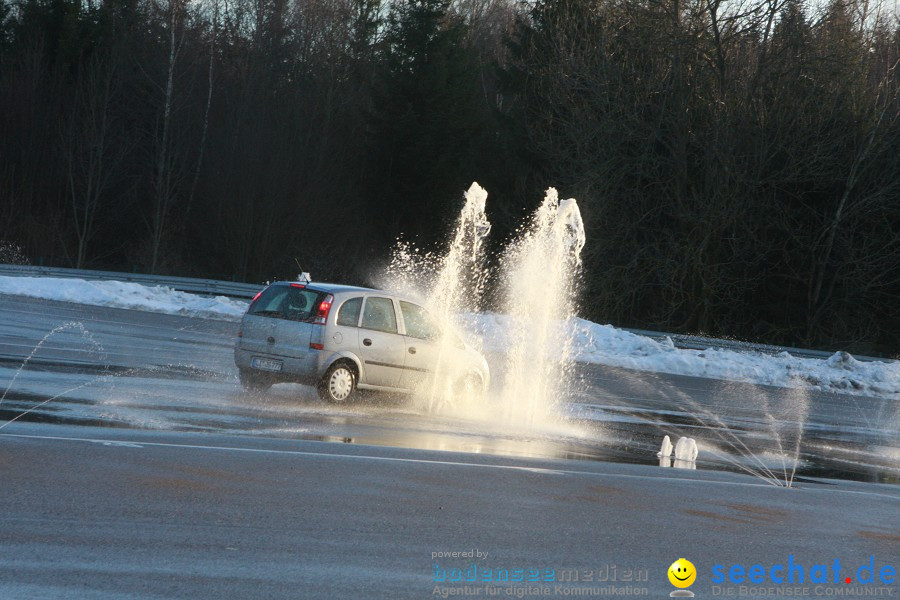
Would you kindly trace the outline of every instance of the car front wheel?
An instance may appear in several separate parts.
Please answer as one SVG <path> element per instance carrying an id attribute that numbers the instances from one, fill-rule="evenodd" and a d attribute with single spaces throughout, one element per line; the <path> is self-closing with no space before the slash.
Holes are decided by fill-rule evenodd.
<path id="1" fill-rule="evenodd" d="M 347 401 L 354 394 L 356 387 L 356 373 L 347 363 L 336 363 L 329 368 L 317 387 L 320 397 L 328 402 L 337 403 L 342 403 Z"/>
<path id="2" fill-rule="evenodd" d="M 471 398 L 479 398 L 485 394 L 484 385 L 482 379 L 479 375 L 473 373 L 468 375 L 456 383 L 454 387 L 454 391 L 456 395 Z"/>

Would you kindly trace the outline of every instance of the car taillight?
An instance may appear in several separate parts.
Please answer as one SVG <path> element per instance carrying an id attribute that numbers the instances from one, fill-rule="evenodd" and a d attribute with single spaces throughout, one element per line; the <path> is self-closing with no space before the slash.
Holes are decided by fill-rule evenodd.
<path id="1" fill-rule="evenodd" d="M 310 349 L 319 350 L 324 350 L 324 344 L 318 343 L 310 343 L 309 345 Z"/>
<path id="2" fill-rule="evenodd" d="M 250 306 L 252 306 L 257 300 L 263 292 L 265 290 L 260 290 L 252 299 L 249 305 Z"/>
<path id="3" fill-rule="evenodd" d="M 314 322 L 317 324 L 325 324 L 327 320 L 334 298 L 330 293 L 319 303 L 317 310 L 317 314 Z"/>
<path id="4" fill-rule="evenodd" d="M 291 283 L 290 286 L 293 287 L 303 289 L 305 289 L 305 285 L 297 283 Z"/>
<path id="5" fill-rule="evenodd" d="M 242 338 L 243 332 L 242 334 L 242 330 L 239 329 L 237 336 L 238 338 Z"/>

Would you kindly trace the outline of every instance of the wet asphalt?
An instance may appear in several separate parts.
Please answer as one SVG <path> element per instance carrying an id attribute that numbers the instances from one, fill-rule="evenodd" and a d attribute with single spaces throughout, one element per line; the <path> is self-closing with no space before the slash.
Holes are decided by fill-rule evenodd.
<path id="1" fill-rule="evenodd" d="M 230 354 L 236 323 L 0 296 L 0 392 L 8 387 L 0 407 L 0 598 L 240 598 L 432 598 L 453 592 L 511 597 L 567 597 L 573 586 L 614 595 L 661 596 L 672 590 L 664 570 L 681 555 L 698 567 L 693 591 L 714 596 L 713 566 L 781 562 L 861 564 L 869 559 L 900 568 L 900 499 L 897 406 L 893 401 L 825 392 L 810 393 L 582 365 L 572 394 L 560 402 L 559 419 L 524 430 L 458 413 L 431 415 L 408 401 L 374 396 L 342 408 L 323 404 L 304 386 L 277 386 L 264 397 L 247 396 L 238 388 Z M 661 467 L 654 453 L 663 434 L 695 437 L 702 450 L 697 464 Z M 524 581 L 497 583 L 500 572 L 519 573 Z M 647 574 L 646 581 L 625 581 L 625 571 Z M 473 557 L 436 554 L 472 551 Z M 580 582 L 559 581 L 580 572 Z M 34 349 L 49 331 L 62 328 Z"/>

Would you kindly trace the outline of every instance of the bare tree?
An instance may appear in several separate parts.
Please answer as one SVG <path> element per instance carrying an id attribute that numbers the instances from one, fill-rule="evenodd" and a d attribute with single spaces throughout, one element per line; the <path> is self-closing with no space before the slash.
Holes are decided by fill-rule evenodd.
<path id="1" fill-rule="evenodd" d="M 88 260 L 90 243 L 98 232 L 98 220 L 103 217 L 103 212 L 113 199 L 108 196 L 109 185 L 130 149 L 130 145 L 120 137 L 113 109 L 117 66 L 114 60 L 94 57 L 81 67 L 77 81 L 70 114 L 63 128 L 61 149 L 65 164 L 66 192 L 69 201 L 77 245 L 74 263 L 75 268 L 83 268 Z"/>
<path id="2" fill-rule="evenodd" d="M 837 241 L 842 229 L 850 228 L 844 235 L 855 236 L 867 236 L 872 234 L 858 226 L 891 204 L 890 198 L 900 192 L 897 179 L 900 175 L 900 165 L 894 164 L 893 172 L 866 177 L 870 188 L 860 190 L 860 181 L 866 173 L 871 155 L 881 147 L 881 153 L 890 152 L 891 143 L 896 143 L 897 128 L 900 123 L 900 99 L 896 73 L 900 62 L 895 62 L 883 76 L 868 109 L 867 130 L 851 162 L 844 189 L 837 202 L 832 216 L 823 226 L 814 247 L 815 256 L 809 276 L 807 338 L 815 339 L 824 315 L 832 308 L 834 291 L 840 279 L 835 274 L 835 263 L 844 264 L 849 256 L 840 257 L 836 262 L 834 255 Z M 866 274 L 854 284 L 870 288 L 886 283 L 896 284 L 900 277 L 897 263 L 885 262 L 884 257 L 891 256 L 896 260 L 900 258 L 900 230 L 887 231 L 888 237 L 879 236 L 878 247 L 869 246 L 870 254 L 853 255 L 853 272 Z M 884 181 L 882 186 L 871 188 L 871 182 Z"/>
<path id="3" fill-rule="evenodd" d="M 219 14 L 219 0 L 213 0 L 213 9 L 209 49 L 209 59 L 207 77 L 207 94 L 203 120 L 202 130 L 194 174 L 184 213 L 184 223 L 189 218 L 201 172 L 208 135 L 211 109 L 214 91 L 214 71 Z"/>
<path id="4" fill-rule="evenodd" d="M 156 158 L 151 211 L 149 220 L 150 236 L 150 248 L 149 269 L 151 273 L 156 273 L 160 265 L 165 238 L 169 233 L 170 221 L 177 198 L 177 193 L 181 178 L 181 174 L 172 138 L 176 66 L 185 35 L 186 0 L 169 0 L 160 12 L 165 16 L 168 57 L 166 62 L 162 104 L 156 147 Z"/>

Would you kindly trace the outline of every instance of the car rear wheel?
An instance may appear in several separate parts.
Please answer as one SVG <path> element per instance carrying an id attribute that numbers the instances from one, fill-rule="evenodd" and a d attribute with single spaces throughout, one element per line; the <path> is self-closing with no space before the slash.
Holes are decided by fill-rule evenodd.
<path id="1" fill-rule="evenodd" d="M 264 393 L 273 383 L 271 379 L 266 375 L 247 369 L 239 369 L 239 375 L 240 383 L 246 392 L 258 394 Z"/>
<path id="2" fill-rule="evenodd" d="M 329 368 L 317 387 L 320 397 L 328 402 L 337 403 L 342 403 L 348 401 L 354 393 L 356 389 L 356 382 L 357 378 L 354 369 L 346 363 L 342 362 L 333 365 Z"/>

